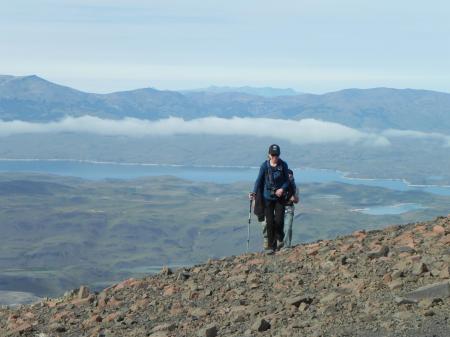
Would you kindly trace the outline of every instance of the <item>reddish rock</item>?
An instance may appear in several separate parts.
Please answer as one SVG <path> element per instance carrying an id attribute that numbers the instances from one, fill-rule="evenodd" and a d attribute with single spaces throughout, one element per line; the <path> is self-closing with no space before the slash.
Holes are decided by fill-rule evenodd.
<path id="1" fill-rule="evenodd" d="M 433 225 L 432 231 L 437 234 L 442 235 L 444 235 L 446 231 L 445 232 L 445 228 L 439 225 L 435 225 L 434 227 Z"/>
<path id="2" fill-rule="evenodd" d="M 417 233 L 422 233 L 422 234 L 426 232 L 427 232 L 427 226 L 425 225 L 417 225 L 416 227 L 415 225 L 414 232 Z"/>
<path id="3" fill-rule="evenodd" d="M 171 296 L 179 292 L 180 290 L 181 289 L 174 285 L 168 285 L 170 286 L 166 286 L 163 291 L 163 296 Z"/>
<path id="4" fill-rule="evenodd" d="M 443 279 L 449 279 L 450 277 L 450 266 L 447 264 L 445 264 L 439 274 L 439 277 Z"/>
<path id="5" fill-rule="evenodd" d="M 20 317 L 16 314 L 11 314 L 10 317 L 9 315 L 7 320 L 8 322 L 15 321 Z"/>
<path id="6" fill-rule="evenodd" d="M 438 233 L 433 231 L 429 231 L 427 232 L 426 232 L 422 234 L 423 238 L 429 239 L 433 239 L 437 236 L 442 235 Z"/>
<path id="7" fill-rule="evenodd" d="M 94 315 L 89 318 L 89 319 L 84 322 L 86 326 L 87 325 L 91 325 L 102 322 L 103 320 L 103 319 L 100 315 L 94 314 Z"/>
<path id="8" fill-rule="evenodd" d="M 174 316 L 175 315 L 177 315 L 183 313 L 184 311 L 183 305 L 179 302 L 177 302 L 172 305 L 170 310 L 170 314 Z"/>
<path id="9" fill-rule="evenodd" d="M 55 300 L 50 300 L 46 302 L 45 301 L 45 306 L 46 304 L 49 308 L 53 308 L 57 306 L 58 302 Z"/>
<path id="10" fill-rule="evenodd" d="M 120 313 L 118 312 L 115 312 L 108 314 L 104 319 L 103 321 L 107 322 L 111 322 L 114 321 L 119 317 Z"/>
<path id="11" fill-rule="evenodd" d="M 117 284 L 114 288 L 115 291 L 120 290 L 126 288 L 132 288 L 141 289 L 147 287 L 148 284 L 143 280 L 139 280 L 132 278 L 131 278 Z"/>
<path id="12" fill-rule="evenodd" d="M 341 252 L 345 253 L 351 251 L 353 248 L 353 244 L 344 244 L 339 247 Z"/>
<path id="13" fill-rule="evenodd" d="M 410 257 L 410 260 L 413 262 L 420 262 L 422 260 L 422 256 L 420 255 L 414 255 Z"/>
<path id="14" fill-rule="evenodd" d="M 294 283 L 298 281 L 299 277 L 300 276 L 296 273 L 290 273 L 283 275 L 280 280 L 281 282 L 286 283 Z M 255 276 L 255 280 L 258 280 L 259 282 L 259 277 L 258 279 L 256 275 Z M 254 281 L 253 279 L 252 281 Z"/>
<path id="15" fill-rule="evenodd" d="M 383 282 L 386 284 L 390 283 L 392 281 L 392 277 L 390 273 L 386 274 L 383 277 Z"/>
<path id="16" fill-rule="evenodd" d="M 29 332 L 33 330 L 33 327 L 31 323 L 25 322 L 21 322 L 17 324 L 15 323 L 9 325 L 9 331 L 14 334 L 19 333 L 21 334 L 25 332 Z"/>
<path id="17" fill-rule="evenodd" d="M 394 244 L 401 247 L 402 246 L 406 246 L 415 249 L 416 247 L 414 236 L 410 231 L 409 231 L 400 235 L 394 239 Z"/>
<path id="18" fill-rule="evenodd" d="M 286 284 L 275 283 L 273 287 L 275 289 L 280 290 L 284 290 L 289 289 L 289 286 L 285 285 Z"/>
<path id="19" fill-rule="evenodd" d="M 365 284 L 363 280 L 356 279 L 348 283 L 344 284 L 341 285 L 340 288 L 343 289 L 347 290 L 349 292 L 355 294 L 353 295 L 357 295 L 362 294 L 365 288 Z"/>
<path id="20" fill-rule="evenodd" d="M 264 264 L 266 260 L 262 258 L 257 258 L 249 260 L 246 263 L 247 266 L 260 265 Z"/>
<path id="21" fill-rule="evenodd" d="M 23 316 L 27 319 L 31 320 L 35 318 L 35 314 L 31 312 L 26 312 Z"/>
<path id="22" fill-rule="evenodd" d="M 118 300 L 115 296 L 112 296 L 107 303 L 107 307 L 111 308 L 120 307 L 122 305 L 122 301 Z"/>
<path id="23" fill-rule="evenodd" d="M 444 236 L 438 241 L 444 244 L 449 245 L 450 243 L 450 234 L 448 234 Z"/>
<path id="24" fill-rule="evenodd" d="M 365 230 L 359 230 L 354 232 L 353 231 L 352 236 L 355 238 L 360 242 L 362 242 L 367 236 L 367 234 Z"/>
<path id="25" fill-rule="evenodd" d="M 101 308 L 105 307 L 107 304 L 108 300 L 109 300 L 105 291 L 102 291 L 98 296 L 98 307 Z"/>
<path id="26" fill-rule="evenodd" d="M 194 300 L 198 299 L 200 295 L 199 294 L 199 293 L 195 291 L 191 291 L 189 294 L 189 298 L 190 300 Z"/>
<path id="27" fill-rule="evenodd" d="M 141 310 L 145 310 L 149 305 L 149 301 L 145 299 L 139 299 L 141 300 L 137 300 L 130 306 L 130 310 L 134 312 L 141 311 Z"/>
<path id="28" fill-rule="evenodd" d="M 320 246 L 311 246 L 313 247 L 308 247 L 306 251 L 306 254 L 310 256 L 314 256 L 317 255 L 320 249 Z"/>
<path id="29" fill-rule="evenodd" d="M 63 310 L 65 311 L 58 312 L 53 315 L 51 319 L 52 322 L 56 322 L 63 321 L 69 318 L 70 317 L 74 317 L 74 315 L 73 311 Z"/>
<path id="30" fill-rule="evenodd" d="M 289 263 L 297 263 L 300 259 L 301 261 L 301 259 L 298 253 L 296 252 L 291 253 L 288 257 L 287 257 L 285 261 Z"/>
<path id="31" fill-rule="evenodd" d="M 85 306 L 91 304 L 95 299 L 95 295 L 92 294 L 87 297 L 88 298 L 79 299 L 75 299 L 70 302 L 71 303 L 76 306 Z"/>

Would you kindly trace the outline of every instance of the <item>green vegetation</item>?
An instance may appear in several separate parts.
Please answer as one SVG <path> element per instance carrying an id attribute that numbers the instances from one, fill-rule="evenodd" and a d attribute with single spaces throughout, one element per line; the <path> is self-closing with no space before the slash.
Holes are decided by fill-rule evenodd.
<path id="1" fill-rule="evenodd" d="M 61 294 L 65 290 L 85 284 L 95 287 L 103 287 L 112 282 L 126 277 L 142 275 L 163 265 L 178 265 L 202 262 L 211 257 L 227 256 L 244 252 L 247 232 L 248 199 L 247 195 L 252 183 L 226 185 L 190 182 L 171 177 L 164 177 L 129 180 L 108 180 L 96 182 L 48 175 L 16 174 L 0 174 L 0 290 L 25 291 L 41 296 Z M 450 212 L 450 197 L 441 197 L 419 192 L 396 192 L 385 189 L 341 184 L 300 184 L 302 203 L 298 208 L 294 226 L 294 242 L 331 238 L 357 229 L 376 228 L 390 224 L 425 220 Z M 426 208 L 400 215 L 374 216 L 351 211 L 355 208 L 399 203 L 418 203 Z M 254 216 L 252 225 L 251 250 L 259 250 L 262 242 L 260 227 Z"/>

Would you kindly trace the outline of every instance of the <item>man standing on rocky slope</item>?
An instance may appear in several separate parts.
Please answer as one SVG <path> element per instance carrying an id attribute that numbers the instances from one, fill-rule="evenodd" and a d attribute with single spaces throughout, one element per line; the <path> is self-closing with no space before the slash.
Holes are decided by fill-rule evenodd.
<path id="1" fill-rule="evenodd" d="M 292 244 L 292 228 L 295 210 L 295 206 L 299 201 L 299 196 L 294 177 L 293 172 L 290 168 L 288 171 L 290 183 L 288 190 L 284 195 L 285 201 L 284 229 L 285 234 L 284 239 L 284 248 L 290 248 Z M 267 235 L 267 231 L 265 219 L 261 219 L 260 221 L 263 230 L 264 246 L 267 246 L 268 242 Z"/>
<path id="2" fill-rule="evenodd" d="M 269 159 L 262 163 L 257 179 L 256 179 L 253 192 L 248 196 L 255 201 L 257 193 L 262 194 L 263 197 L 264 213 L 267 229 L 267 244 L 264 248 L 269 252 L 279 249 L 283 246 L 284 232 L 284 194 L 288 191 L 289 183 L 288 167 L 287 163 L 280 159 L 280 147 L 276 144 L 272 144 L 269 148 Z"/>

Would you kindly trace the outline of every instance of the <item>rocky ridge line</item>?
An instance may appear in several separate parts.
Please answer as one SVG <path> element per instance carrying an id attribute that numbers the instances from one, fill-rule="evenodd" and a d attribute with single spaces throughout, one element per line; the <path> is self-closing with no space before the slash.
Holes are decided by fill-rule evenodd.
<path id="1" fill-rule="evenodd" d="M 358 231 L 348 236 L 296 246 L 271 256 L 255 253 L 209 261 L 205 264 L 173 271 L 165 267 L 160 274 L 140 279 L 129 279 L 94 294 L 84 286 L 58 299 L 51 299 L 27 306 L 0 309 L 0 336 L 33 336 L 45 337 L 68 336 L 147 336 L 158 337 L 203 336 L 207 337 L 222 336 L 334 336 L 338 337 L 349 336 L 369 337 L 373 336 L 450 336 L 450 215 L 429 222 L 390 227 L 376 231 Z"/>

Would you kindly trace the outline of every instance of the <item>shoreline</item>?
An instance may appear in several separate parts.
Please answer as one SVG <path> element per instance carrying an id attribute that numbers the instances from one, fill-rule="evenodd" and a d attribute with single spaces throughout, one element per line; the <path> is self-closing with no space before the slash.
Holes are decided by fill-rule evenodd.
<path id="1" fill-rule="evenodd" d="M 259 166 L 231 165 L 187 165 L 179 164 L 157 163 L 122 162 L 106 161 L 83 159 L 63 158 L 0 158 L 0 162 L 64 162 L 84 164 L 122 166 L 151 167 L 191 168 L 206 169 L 242 169 L 255 170 L 259 169 Z M 437 188 L 450 189 L 450 185 L 442 185 L 432 184 L 428 185 L 424 184 L 415 184 L 404 178 L 367 178 L 351 176 L 356 173 L 345 171 L 324 168 L 302 167 L 293 167 L 293 171 L 321 171 L 336 174 L 341 178 L 345 180 L 374 182 L 378 181 L 383 182 L 397 182 L 403 184 L 406 188 L 417 189 Z"/>

